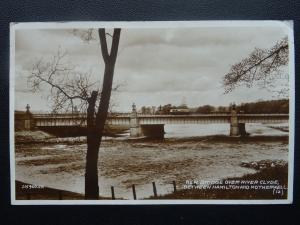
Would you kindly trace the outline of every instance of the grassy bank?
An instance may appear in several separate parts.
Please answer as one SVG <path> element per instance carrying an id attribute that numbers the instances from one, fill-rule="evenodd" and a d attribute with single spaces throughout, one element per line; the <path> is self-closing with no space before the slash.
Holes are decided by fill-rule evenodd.
<path id="1" fill-rule="evenodd" d="M 148 199 L 153 199 L 157 200 L 168 199 L 212 200 L 252 200 L 283 199 L 287 199 L 288 171 L 288 167 L 286 163 L 285 165 L 261 169 L 257 173 L 235 178 L 230 178 L 226 179 L 226 182 L 235 182 L 235 184 L 243 181 L 256 182 L 265 181 L 263 182 L 272 181 L 276 181 L 278 185 L 283 187 L 279 193 L 272 190 L 274 189 L 208 189 L 210 188 L 202 189 L 184 189 L 168 194 L 155 197 L 145 198 Z M 46 187 L 41 187 L 32 185 L 18 181 L 16 181 L 16 199 L 19 200 L 83 200 L 85 199 L 83 194 L 62 190 Z M 100 196 L 98 200 L 110 200 L 110 197 L 104 197 Z M 225 184 L 225 180 L 222 180 L 223 184 Z"/>
<path id="2" fill-rule="evenodd" d="M 51 188 L 46 187 L 42 186 L 38 186 L 18 181 L 17 180 L 15 184 L 16 186 L 16 200 L 55 200 L 70 199 L 75 200 L 84 199 L 84 195 L 81 194 L 68 191 Z"/>
<path id="3" fill-rule="evenodd" d="M 50 132 L 39 130 L 31 130 L 29 131 L 16 131 L 15 134 L 15 140 L 16 144 L 24 144 L 45 143 L 62 143 L 69 144 L 82 143 L 86 143 L 86 137 L 85 135 L 81 136 L 60 136 Z M 110 137 L 118 137 L 128 130 L 128 126 L 110 126 L 105 129 L 104 132 L 103 136 Z"/>
<path id="4" fill-rule="evenodd" d="M 287 144 L 290 137 L 286 136 L 240 136 L 236 137 L 225 135 L 211 135 L 209 136 L 190 137 L 176 138 L 170 138 L 160 139 L 147 137 L 135 138 L 126 140 L 129 142 L 152 143 L 174 143 L 195 142 L 216 143 L 236 143 L 234 144 L 242 143 L 247 143 L 268 142 L 282 142 Z"/>
<path id="5" fill-rule="evenodd" d="M 273 191 L 273 189 L 264 190 L 264 189 L 219 189 L 198 189 L 194 188 L 192 189 L 187 189 L 179 190 L 173 193 L 161 196 L 156 197 L 152 197 L 149 199 L 205 199 L 203 200 L 210 199 L 221 200 L 225 199 L 236 200 L 243 200 L 276 199 L 287 199 L 287 189 L 281 190 L 279 192 Z M 240 183 L 243 181 L 249 181 L 256 182 L 277 180 L 279 185 L 284 186 L 282 187 L 287 188 L 288 182 L 288 168 L 287 164 L 283 166 L 277 166 L 273 168 L 267 168 L 260 170 L 254 174 L 249 174 L 242 177 L 234 178 L 230 178 L 226 179 L 226 182 L 233 182 Z M 223 184 L 225 183 L 225 180 L 222 180 Z M 214 185 L 210 185 L 211 187 Z"/>
<path id="6" fill-rule="evenodd" d="M 52 188 L 42 186 L 34 185 L 18 181 L 15 182 L 16 188 L 16 200 L 85 200 L 85 198 L 83 194 L 68 191 Z M 99 196 L 99 200 L 106 200 L 111 198 Z"/>

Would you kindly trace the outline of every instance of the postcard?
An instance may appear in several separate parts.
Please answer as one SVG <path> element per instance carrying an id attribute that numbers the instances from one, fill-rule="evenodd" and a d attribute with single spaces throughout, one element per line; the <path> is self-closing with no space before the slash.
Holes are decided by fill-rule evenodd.
<path id="1" fill-rule="evenodd" d="M 45 205 L 86 204 L 117 205 L 138 204 L 291 204 L 293 199 L 294 137 L 294 122 L 295 86 L 293 21 L 160 21 L 156 22 L 48 22 L 12 23 L 10 29 L 10 142 L 11 176 L 11 203 L 17 205 Z"/>

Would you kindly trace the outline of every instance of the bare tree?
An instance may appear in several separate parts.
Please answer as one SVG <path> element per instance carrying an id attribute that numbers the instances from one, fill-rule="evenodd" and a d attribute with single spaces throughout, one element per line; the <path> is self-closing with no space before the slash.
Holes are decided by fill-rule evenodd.
<path id="1" fill-rule="evenodd" d="M 85 110 L 87 106 L 87 101 L 90 94 L 89 90 L 96 88 L 96 86 L 99 86 L 99 82 L 91 82 L 91 73 L 84 73 L 77 71 L 75 71 L 75 67 L 68 62 L 66 60 L 67 53 L 61 51 L 61 48 L 59 48 L 56 54 L 47 62 L 42 59 L 38 60 L 33 66 L 32 72 L 28 79 L 29 86 L 30 86 L 33 92 L 42 91 L 46 86 L 50 86 L 50 92 L 47 99 L 51 102 L 51 107 L 53 112 L 69 111 L 73 112 L 75 107 L 81 111 Z"/>
<path id="2" fill-rule="evenodd" d="M 90 74 L 86 73 L 74 72 L 74 68 L 64 61 L 66 53 L 62 53 L 60 49 L 51 62 L 45 63 L 41 60 L 34 65 L 32 73 L 29 78 L 33 91 L 39 91 L 45 83 L 50 86 L 50 98 L 53 104 L 53 110 L 58 111 L 64 108 L 73 112 L 75 106 L 79 106 L 80 109 L 86 109 L 87 115 L 87 148 L 86 161 L 85 184 L 85 199 L 98 199 L 99 195 L 98 178 L 98 155 L 110 103 L 110 99 L 112 90 L 114 70 L 118 51 L 121 29 L 115 28 L 112 35 L 108 35 L 112 38 L 110 51 L 109 52 L 106 37 L 107 34 L 104 28 L 97 29 L 100 42 L 101 51 L 105 66 L 103 80 L 101 90 L 98 82 L 92 82 Z M 88 29 L 81 38 L 87 41 L 95 39 L 92 29 Z"/>
<path id="3" fill-rule="evenodd" d="M 286 37 L 275 44 L 272 48 L 268 49 L 263 49 L 255 48 L 253 52 L 246 58 L 232 66 L 229 73 L 225 74 L 223 81 L 223 85 L 225 88 L 225 93 L 231 92 L 233 90 L 238 86 L 243 85 L 247 87 L 251 87 L 256 82 L 260 87 L 265 88 L 273 88 L 275 79 L 279 77 L 288 80 L 287 77 L 283 77 L 281 69 L 288 64 L 289 59 L 288 54 L 289 54 L 288 47 L 288 38 Z M 281 90 L 282 92 L 286 92 L 288 90 Z"/>

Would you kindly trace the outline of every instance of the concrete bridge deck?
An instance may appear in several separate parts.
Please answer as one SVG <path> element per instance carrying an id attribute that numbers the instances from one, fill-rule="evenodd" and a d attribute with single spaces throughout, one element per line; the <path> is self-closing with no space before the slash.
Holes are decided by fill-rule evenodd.
<path id="1" fill-rule="evenodd" d="M 140 125 L 155 124 L 199 124 L 222 123 L 230 123 L 231 119 L 231 114 L 206 114 L 184 115 L 148 115 L 138 114 L 135 118 L 137 119 Z M 76 126 L 74 125 L 82 126 L 86 126 L 86 114 L 80 114 L 76 115 L 74 114 L 32 114 L 35 121 L 35 126 Z M 237 114 L 238 121 L 241 123 L 273 123 L 288 122 L 289 116 L 288 114 Z M 126 125 L 130 126 L 130 122 L 133 117 L 129 115 L 115 115 L 113 116 L 108 116 L 106 123 L 110 125 Z"/>

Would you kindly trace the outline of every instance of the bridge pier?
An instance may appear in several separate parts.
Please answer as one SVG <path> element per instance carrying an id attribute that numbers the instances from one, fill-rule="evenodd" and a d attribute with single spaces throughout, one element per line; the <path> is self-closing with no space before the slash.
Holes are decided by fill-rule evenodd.
<path id="1" fill-rule="evenodd" d="M 164 124 L 150 124 L 142 125 L 139 123 L 139 119 L 137 113 L 135 105 L 133 104 L 132 108 L 132 112 L 130 116 L 130 137 L 142 137 L 144 136 L 156 138 L 163 138 L 164 136 Z"/>
<path id="2" fill-rule="evenodd" d="M 239 129 L 239 125 L 238 120 L 237 113 L 235 109 L 232 109 L 231 111 L 230 126 L 230 136 L 239 136 L 240 134 Z"/>
<path id="3" fill-rule="evenodd" d="M 230 126 L 230 136 L 246 136 L 247 134 L 245 126 L 245 123 L 239 123 L 237 113 L 235 107 L 235 105 L 233 105 L 233 107 L 231 111 Z"/>
<path id="4" fill-rule="evenodd" d="M 21 113 L 15 113 L 15 130 L 31 130 L 35 128 L 35 121 L 31 112 L 30 111 L 30 107 L 27 103 L 26 110 L 26 112 L 25 113 L 19 112 Z"/>
<path id="5" fill-rule="evenodd" d="M 138 137 L 142 136 L 142 130 L 140 126 L 138 118 L 136 108 L 134 103 L 132 106 L 132 111 L 130 117 L 130 137 Z"/>

